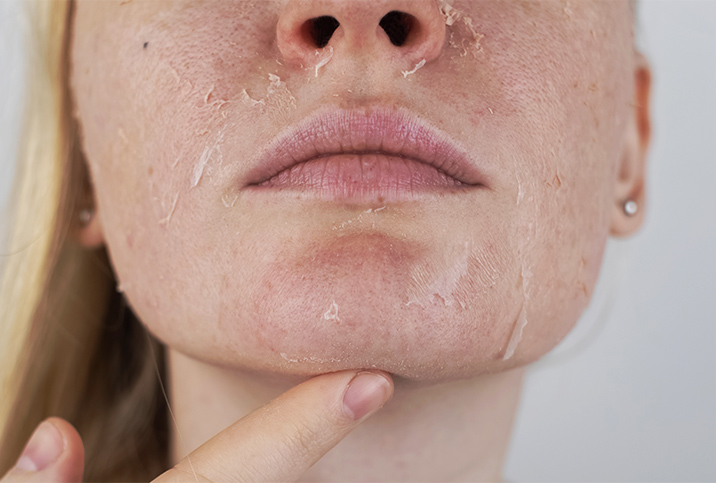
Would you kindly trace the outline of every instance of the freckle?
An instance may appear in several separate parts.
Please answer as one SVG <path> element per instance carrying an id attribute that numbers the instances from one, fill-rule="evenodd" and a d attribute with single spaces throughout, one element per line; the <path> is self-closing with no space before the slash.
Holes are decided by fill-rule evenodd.
<path id="1" fill-rule="evenodd" d="M 147 171 L 149 176 L 152 176 L 154 172 L 153 167 L 150 166 Z"/>
<path id="2" fill-rule="evenodd" d="M 143 47 L 145 50 L 148 46 L 148 42 L 144 42 Z"/>

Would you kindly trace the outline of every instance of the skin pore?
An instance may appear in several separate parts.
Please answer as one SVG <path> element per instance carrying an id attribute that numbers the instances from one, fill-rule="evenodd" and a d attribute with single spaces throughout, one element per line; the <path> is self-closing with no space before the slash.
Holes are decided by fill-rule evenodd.
<path id="1" fill-rule="evenodd" d="M 649 98 L 645 62 L 633 49 L 633 18 L 627 2 L 498 0 L 492 1 L 195 1 L 78 2 L 73 27 L 71 78 L 85 154 L 92 175 L 97 216 L 82 236 L 87 243 L 106 243 L 122 290 L 139 318 L 169 349 L 170 397 L 176 420 L 173 455 L 175 462 L 241 417 L 310 376 L 345 369 L 376 368 L 393 374 L 396 394 L 391 402 L 306 473 L 305 479 L 398 480 L 500 479 L 525 365 L 547 353 L 570 331 L 589 301 L 598 273 L 607 236 L 627 234 L 637 229 L 642 217 L 625 218 L 620 203 L 630 197 L 643 206 L 643 164 L 648 135 L 645 112 L 633 108 Z M 368 119 L 380 111 L 410 116 L 431 126 L 465 150 L 484 175 L 482 187 L 392 203 L 378 197 L 351 204 L 306 198 L 294 192 L 259 194 L 248 185 L 262 152 L 284 129 L 314 114 L 338 110 Z M 402 47 L 393 45 L 377 22 L 395 9 L 413 15 L 413 38 Z M 306 19 L 330 14 L 341 23 L 324 49 L 315 47 L 302 29 Z"/>

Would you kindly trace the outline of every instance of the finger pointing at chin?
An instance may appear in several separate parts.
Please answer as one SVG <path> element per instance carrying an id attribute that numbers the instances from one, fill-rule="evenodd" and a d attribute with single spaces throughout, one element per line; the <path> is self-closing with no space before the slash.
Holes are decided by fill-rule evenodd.
<path id="1" fill-rule="evenodd" d="M 321 375 L 302 383 L 243 418 L 204 444 L 154 481 L 185 481 L 188 477 L 211 480 L 256 481 L 295 481 L 318 460 L 364 420 L 380 408 L 393 396 L 393 385 L 391 377 L 382 371 L 366 371 L 352 370 Z"/>

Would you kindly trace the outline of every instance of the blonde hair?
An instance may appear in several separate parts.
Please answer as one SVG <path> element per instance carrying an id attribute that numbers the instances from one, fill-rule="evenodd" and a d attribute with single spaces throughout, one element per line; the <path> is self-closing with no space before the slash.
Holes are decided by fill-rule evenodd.
<path id="1" fill-rule="evenodd" d="M 73 1 L 34 0 L 24 5 L 30 18 L 26 109 L 15 182 L 10 204 L 15 210 L 9 215 L 10 237 L 1 259 L 4 264 L 0 289 L 0 424 L 0 475 L 13 465 L 36 425 L 49 416 L 64 417 L 78 429 L 85 445 L 85 480 L 150 480 L 165 470 L 168 463 L 168 425 L 166 411 L 157 376 L 164 377 L 164 347 L 144 329 L 115 288 L 116 281 L 105 250 L 88 251 L 77 245 L 69 234 L 77 227 L 78 211 L 91 197 L 91 185 L 82 154 L 68 86 L 68 52 Z"/>

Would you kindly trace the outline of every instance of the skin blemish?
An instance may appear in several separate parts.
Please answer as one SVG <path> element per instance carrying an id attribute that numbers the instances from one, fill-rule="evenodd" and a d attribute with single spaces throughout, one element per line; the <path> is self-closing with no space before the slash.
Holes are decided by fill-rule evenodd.
<path id="1" fill-rule="evenodd" d="M 144 42 L 143 47 L 143 49 L 147 49 L 148 45 L 148 42 Z"/>

